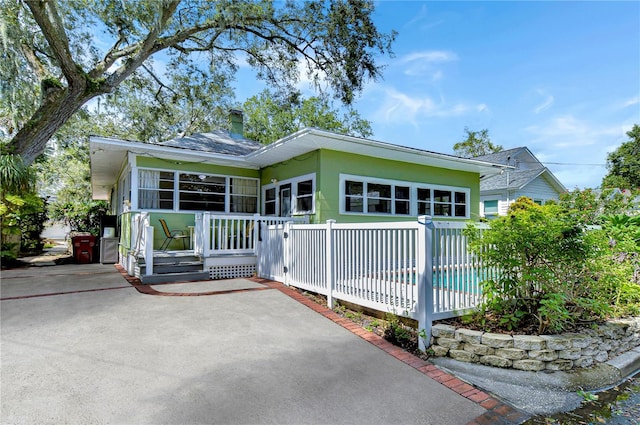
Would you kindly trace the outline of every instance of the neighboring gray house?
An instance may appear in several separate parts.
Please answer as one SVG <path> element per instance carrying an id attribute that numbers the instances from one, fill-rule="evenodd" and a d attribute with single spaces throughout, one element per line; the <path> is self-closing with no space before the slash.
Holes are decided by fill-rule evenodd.
<path id="1" fill-rule="evenodd" d="M 488 218 L 499 215 L 505 215 L 510 204 L 520 197 L 525 196 L 542 205 L 549 200 L 557 200 L 561 194 L 568 191 L 564 186 L 531 152 L 527 147 L 520 147 L 491 154 L 472 158 L 478 160 L 515 167 L 515 169 L 505 169 L 502 174 L 481 176 L 480 183 L 480 215 Z"/>

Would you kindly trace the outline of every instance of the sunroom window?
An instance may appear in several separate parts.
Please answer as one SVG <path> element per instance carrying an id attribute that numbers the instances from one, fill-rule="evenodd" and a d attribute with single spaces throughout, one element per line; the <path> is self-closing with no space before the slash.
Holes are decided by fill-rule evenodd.
<path id="1" fill-rule="evenodd" d="M 436 217 L 446 217 L 467 218 L 469 214 L 469 189 L 463 188 L 457 189 L 444 186 L 429 186 L 419 183 L 369 178 L 363 177 L 361 181 L 357 176 L 341 175 L 341 212 L 343 213 L 411 215 L 430 215 Z"/>
<path id="2" fill-rule="evenodd" d="M 173 209 L 174 183 L 174 173 L 152 170 L 139 170 L 139 196 L 138 203 L 140 209 Z"/>
<path id="3" fill-rule="evenodd" d="M 139 169 L 138 174 L 139 179 L 138 204 L 138 209 L 186 210 L 184 211 L 207 211 L 225 213 L 257 213 L 258 183 L 257 179 L 240 178 L 214 175 L 185 173 L 180 172 Z"/>
<path id="4" fill-rule="evenodd" d="M 239 178 L 231 178 L 231 206 L 230 211 L 236 213 L 257 213 L 257 195 L 258 191 L 257 182 L 254 180 Z"/>
<path id="5" fill-rule="evenodd" d="M 214 176 L 181 173 L 179 187 L 180 210 L 210 211 L 219 212 L 225 212 L 226 177 Z"/>

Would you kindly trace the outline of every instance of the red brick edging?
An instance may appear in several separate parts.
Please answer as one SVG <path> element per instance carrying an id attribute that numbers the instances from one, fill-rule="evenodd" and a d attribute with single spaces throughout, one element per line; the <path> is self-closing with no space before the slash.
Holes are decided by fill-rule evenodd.
<path id="1" fill-rule="evenodd" d="M 379 348 L 392 356 L 445 386 L 455 392 L 487 409 L 487 412 L 471 421 L 468 425 L 503 424 L 520 424 L 530 417 L 530 415 L 515 408 L 452 375 L 442 370 L 436 366 L 392 344 L 380 336 L 361 327 L 350 320 L 342 317 L 330 309 L 317 303 L 300 293 L 278 282 L 257 278 L 251 278 L 251 280 L 277 290 L 292 298 Z"/>

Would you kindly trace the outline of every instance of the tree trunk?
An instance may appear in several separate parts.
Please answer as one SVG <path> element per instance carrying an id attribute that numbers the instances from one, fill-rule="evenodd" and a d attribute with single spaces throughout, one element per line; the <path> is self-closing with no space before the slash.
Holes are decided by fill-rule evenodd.
<path id="1" fill-rule="evenodd" d="M 43 99 L 40 106 L 27 123 L 20 129 L 7 146 L 8 152 L 21 155 L 24 161 L 28 165 L 34 162 L 45 150 L 48 141 L 67 121 L 77 111 L 90 99 L 97 96 L 100 92 L 86 93 L 86 81 L 76 82 L 71 86 L 63 88 L 49 89 L 49 93 L 43 95 Z"/>

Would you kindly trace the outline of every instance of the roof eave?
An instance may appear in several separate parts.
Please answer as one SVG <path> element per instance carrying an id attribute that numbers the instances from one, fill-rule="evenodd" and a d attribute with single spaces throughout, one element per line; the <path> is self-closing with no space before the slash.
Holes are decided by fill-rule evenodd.
<path id="1" fill-rule="evenodd" d="M 465 171 L 476 172 L 483 174 L 496 174 L 505 169 L 511 169 L 515 167 L 490 163 L 473 159 L 462 158 L 388 143 L 350 136 L 312 128 L 305 128 L 247 155 L 247 161 L 255 163 L 262 167 L 287 160 L 294 156 L 300 155 L 318 149 L 331 149 L 331 144 L 328 140 L 340 140 L 342 150 L 363 155 L 376 156 L 373 151 L 384 150 L 398 154 L 392 158 L 405 162 L 414 162 L 415 157 L 423 158 L 427 162 L 435 162 L 434 166 Z M 307 137 L 305 148 L 299 147 L 292 155 L 293 150 L 287 150 L 288 146 L 296 140 Z"/>

